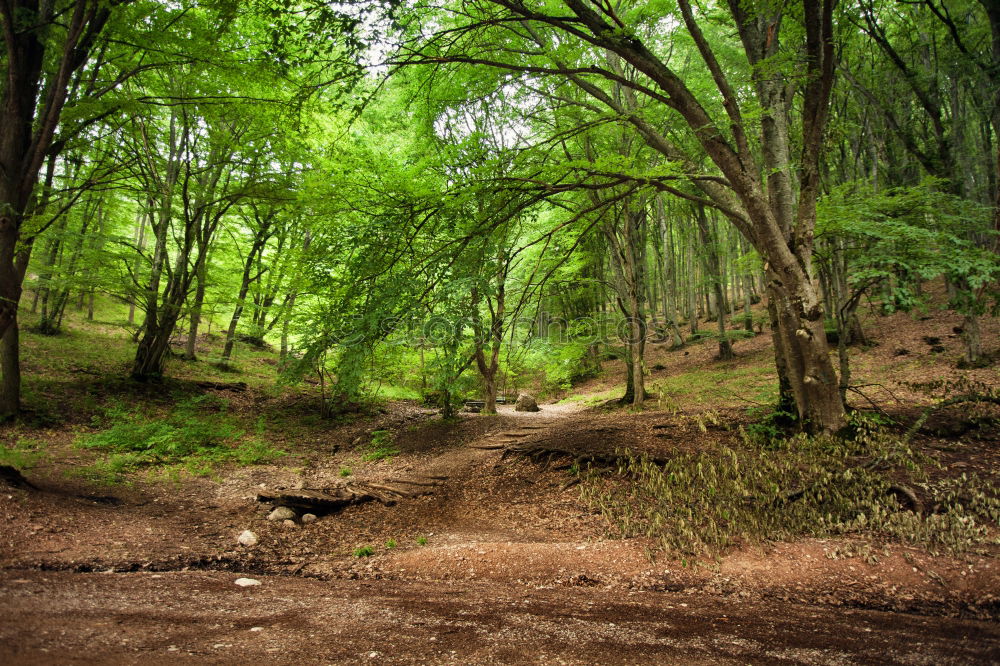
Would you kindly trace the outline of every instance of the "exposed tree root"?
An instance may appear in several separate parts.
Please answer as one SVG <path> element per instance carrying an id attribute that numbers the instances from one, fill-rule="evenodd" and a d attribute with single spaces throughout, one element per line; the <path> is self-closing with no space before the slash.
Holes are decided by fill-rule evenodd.
<path id="1" fill-rule="evenodd" d="M 944 400 L 930 407 L 926 408 L 918 419 L 906 432 L 903 437 L 903 443 L 909 442 L 911 438 L 915 435 L 926 422 L 932 414 L 941 409 L 950 406 L 972 402 L 982 402 L 1000 405 L 1000 395 L 989 393 L 974 393 L 972 394 L 965 394 Z"/>
<path id="2" fill-rule="evenodd" d="M 33 489 L 37 490 L 38 488 L 24 477 L 16 468 L 6 465 L 0 465 L 0 482 L 12 487 L 19 488 Z"/>
<path id="3" fill-rule="evenodd" d="M 909 510 L 919 515 L 925 511 L 923 503 L 912 489 L 905 485 L 896 483 L 889 486 L 886 490 L 887 495 L 895 497 L 902 510 Z M 807 492 L 814 488 L 815 483 L 786 493 L 774 501 L 772 505 L 778 506 L 794 502 L 805 496 Z M 856 471 L 865 470 L 870 471 L 888 466 L 884 459 L 876 458 L 864 464 L 853 467 L 845 471 Z M 749 501 L 753 501 L 753 498 L 745 498 Z"/>
<path id="4" fill-rule="evenodd" d="M 226 382 L 204 381 L 199 381 L 194 384 L 200 388 L 207 389 L 222 390 L 242 393 L 246 391 L 248 387 L 247 383 L 243 382 Z"/>
<path id="5" fill-rule="evenodd" d="M 628 462 L 629 458 L 625 455 L 583 452 L 531 443 L 507 447 L 503 451 L 502 459 L 510 455 L 520 455 L 531 459 L 537 462 L 544 462 L 551 467 L 554 460 L 561 460 L 560 464 L 553 466 L 554 469 L 565 469 L 574 465 L 607 468 L 616 468 Z M 662 466 L 668 462 L 668 458 L 647 458 L 651 463 Z"/>
<path id="6" fill-rule="evenodd" d="M 924 507 L 923 503 L 917 496 L 913 490 L 906 486 L 901 484 L 893 484 L 888 489 L 888 494 L 893 495 L 897 500 L 901 507 L 919 515 L 924 513 Z"/>
<path id="7" fill-rule="evenodd" d="M 397 478 L 387 479 L 387 483 L 398 483 L 415 486 L 430 487 L 435 487 L 441 484 L 437 481 L 433 480 L 412 480 Z"/>
<path id="8" fill-rule="evenodd" d="M 574 477 L 564 483 L 560 486 L 560 491 L 564 491 L 574 486 L 579 484 L 581 481 L 580 477 Z"/>

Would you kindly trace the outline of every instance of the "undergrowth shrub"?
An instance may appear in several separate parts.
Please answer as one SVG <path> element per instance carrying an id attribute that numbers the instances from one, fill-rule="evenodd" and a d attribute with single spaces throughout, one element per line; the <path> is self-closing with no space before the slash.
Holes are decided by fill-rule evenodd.
<path id="1" fill-rule="evenodd" d="M 973 476 L 931 483 L 922 469 L 933 462 L 913 451 L 904 443 L 868 421 L 857 422 L 853 442 L 828 436 L 814 437 L 799 435 L 776 445 L 745 436 L 742 445 L 693 454 L 681 454 L 660 467 L 642 456 L 625 455 L 625 461 L 611 479 L 590 474 L 582 485 L 582 498 L 603 514 L 623 537 L 642 536 L 653 538 L 664 552 L 681 557 L 716 556 L 732 545 L 813 536 L 859 535 L 882 541 L 892 540 L 925 546 L 933 553 L 967 551 L 988 542 L 997 543 L 996 527 L 1000 520 L 1000 499 L 995 488 Z M 926 514 L 904 509 L 898 499 L 908 491 L 928 498 Z"/>
<path id="2" fill-rule="evenodd" d="M 362 455 L 362 460 L 373 462 L 390 458 L 400 453 L 399 449 L 394 446 L 394 437 L 391 431 L 385 430 L 377 430 L 372 432 L 372 438 L 370 442 L 361 446 L 364 451 Z"/>
<path id="3" fill-rule="evenodd" d="M 179 402 L 168 414 L 160 415 L 141 409 L 133 409 L 117 404 L 107 409 L 103 417 L 95 419 L 95 424 L 106 428 L 98 432 L 80 436 L 76 443 L 80 448 L 100 450 L 109 453 L 105 458 L 80 471 L 81 475 L 108 482 L 120 481 L 123 475 L 140 467 L 154 465 L 180 465 L 193 475 L 208 475 L 219 463 L 231 462 L 246 465 L 265 463 L 285 454 L 261 438 L 262 425 L 259 421 L 256 435 L 248 436 L 225 414 L 226 406 L 224 401 L 206 396 L 199 396 Z"/>

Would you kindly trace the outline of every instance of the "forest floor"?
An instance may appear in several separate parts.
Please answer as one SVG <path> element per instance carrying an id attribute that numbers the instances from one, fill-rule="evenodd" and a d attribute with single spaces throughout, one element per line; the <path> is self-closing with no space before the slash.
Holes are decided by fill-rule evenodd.
<path id="1" fill-rule="evenodd" d="M 656 456 L 699 450 L 734 437 L 774 389 L 767 335 L 737 343 L 735 361 L 715 361 L 711 342 L 671 352 L 655 344 L 650 350 L 650 388 L 658 395 L 644 412 L 593 410 L 620 388 L 617 364 L 538 413 L 463 414 L 457 422 L 443 423 L 431 409 L 394 402 L 383 413 L 335 422 L 306 417 L 313 406 L 301 393 L 272 391 L 252 383 L 244 390 L 185 387 L 224 397 L 230 410 L 248 421 L 266 416 L 268 438 L 290 453 L 273 463 L 249 466 L 223 465 L 208 476 L 130 474 L 127 483 L 99 483 L 71 474 L 96 455 L 73 444 L 94 427 L 81 415 L 10 426 L 2 435 L 6 443 L 26 438 L 45 441 L 47 455 L 26 474 L 37 489 L 0 486 L 0 663 L 314 663 L 652 663 L 959 664 L 1000 662 L 1000 566 L 996 548 L 976 554 L 939 555 L 898 543 L 846 538 L 814 538 L 732 548 L 718 558 L 696 564 L 658 554 L 648 538 L 618 538 L 609 523 L 582 499 L 570 471 L 549 457 L 511 455 L 499 446 L 555 448 L 586 454 L 626 448 Z M 922 319 L 899 315 L 870 321 L 869 332 L 879 345 L 855 354 L 855 378 L 867 386 L 858 406 L 873 403 L 908 425 L 932 399 L 919 385 L 960 379 L 986 387 L 1000 384 L 998 369 L 954 370 L 959 349 L 953 313 L 934 311 Z M 966 408 L 936 414 L 918 434 L 913 443 L 941 463 L 941 475 L 977 472 L 995 484 L 1000 466 L 999 428 L 969 427 Z M 350 483 L 409 489 L 392 506 L 373 501 L 321 516 L 313 523 L 271 521 L 257 495 L 284 489 L 331 489 Z M 100 402 L 110 397 L 155 401 L 156 388 L 135 398 L 135 387 L 105 379 L 109 368 L 75 358 L 60 376 L 34 386 L 36 404 Z M 392 455 L 365 461 L 363 446 L 378 431 L 392 432 Z M 26 366 L 52 365 L 37 353 L 49 341 L 28 338 Z M 992 349 L 1000 337 L 997 321 L 988 320 L 983 335 Z M 254 546 L 237 543 L 244 529 L 256 533 Z M 240 577 L 260 583 L 239 586 Z"/>

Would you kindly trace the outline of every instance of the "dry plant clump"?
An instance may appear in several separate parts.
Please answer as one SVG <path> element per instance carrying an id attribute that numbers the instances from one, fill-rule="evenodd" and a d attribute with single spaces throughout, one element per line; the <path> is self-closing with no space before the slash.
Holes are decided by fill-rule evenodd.
<path id="1" fill-rule="evenodd" d="M 809 537 L 858 535 L 875 543 L 892 541 L 923 546 L 933 554 L 975 551 L 999 542 L 996 529 L 1000 521 L 1000 498 L 995 487 L 972 474 L 932 481 L 926 472 L 937 465 L 933 459 L 912 449 L 904 438 L 892 434 L 870 417 L 855 415 L 851 438 L 797 435 L 784 440 L 765 442 L 744 433 L 740 443 L 694 453 L 680 453 L 663 464 L 622 451 L 623 462 L 610 478 L 587 472 L 581 490 L 583 499 L 607 518 L 619 536 L 650 536 L 666 554 L 687 558 L 716 557 L 732 546 Z"/>

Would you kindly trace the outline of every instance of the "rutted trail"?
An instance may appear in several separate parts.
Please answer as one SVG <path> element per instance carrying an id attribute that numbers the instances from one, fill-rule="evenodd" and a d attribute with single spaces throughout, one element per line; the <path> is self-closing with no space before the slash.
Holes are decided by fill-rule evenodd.
<path id="1" fill-rule="evenodd" d="M 736 552 L 710 567 L 687 567 L 667 559 L 650 559 L 645 540 L 609 538 L 607 524 L 566 485 L 566 468 L 579 456 L 600 456 L 626 446 L 661 451 L 684 448 L 697 424 L 661 415 L 600 414 L 546 404 L 541 412 L 472 417 L 447 425 L 428 417 L 401 421 L 395 430 L 401 453 L 392 459 L 357 466 L 358 449 L 314 455 L 303 464 L 239 469 L 216 481 L 191 480 L 180 490 L 161 482 L 114 489 L 90 500 L 47 479 L 39 492 L 16 490 L 0 498 L 10 526 L 39 534 L 31 554 L 12 550 L 0 575 L 0 663 L 69 663 L 78 655 L 88 663 L 239 662 L 264 655 L 268 663 L 649 663 L 992 663 L 1000 653 L 998 624 L 970 617 L 992 617 L 986 590 L 996 589 L 992 560 L 940 561 L 917 552 L 897 552 L 874 566 L 859 559 L 830 559 L 826 541 L 814 540 Z M 256 494 L 329 492 L 336 487 L 374 493 L 372 502 L 343 505 L 307 525 L 267 521 Z M 256 530 L 261 540 L 251 548 L 235 544 L 243 529 Z M 233 581 L 249 575 L 262 585 L 241 589 Z M 346 478 L 339 472 L 350 463 L 357 469 Z M 369 546 L 370 558 L 351 554 Z M 875 609 L 928 613 L 931 617 Z M 967 612 L 969 620 L 944 617 Z"/>
<path id="2" fill-rule="evenodd" d="M 543 439 L 545 432 L 561 418 L 571 413 L 571 409 L 551 406 L 552 414 L 517 412 L 505 408 L 505 416 L 515 418 L 520 423 L 491 432 L 462 446 L 451 447 L 429 458 L 392 467 L 387 471 L 377 468 L 351 479 L 338 482 L 335 486 L 318 488 L 304 487 L 291 490 L 280 488 L 276 491 L 258 493 L 258 500 L 276 506 L 286 506 L 299 510 L 317 510 L 325 513 L 338 511 L 344 507 L 375 500 L 387 505 L 392 505 L 399 501 L 433 494 L 444 486 L 460 484 L 475 470 L 497 462 L 491 452 L 508 452 L 514 450 L 528 438 Z"/>

